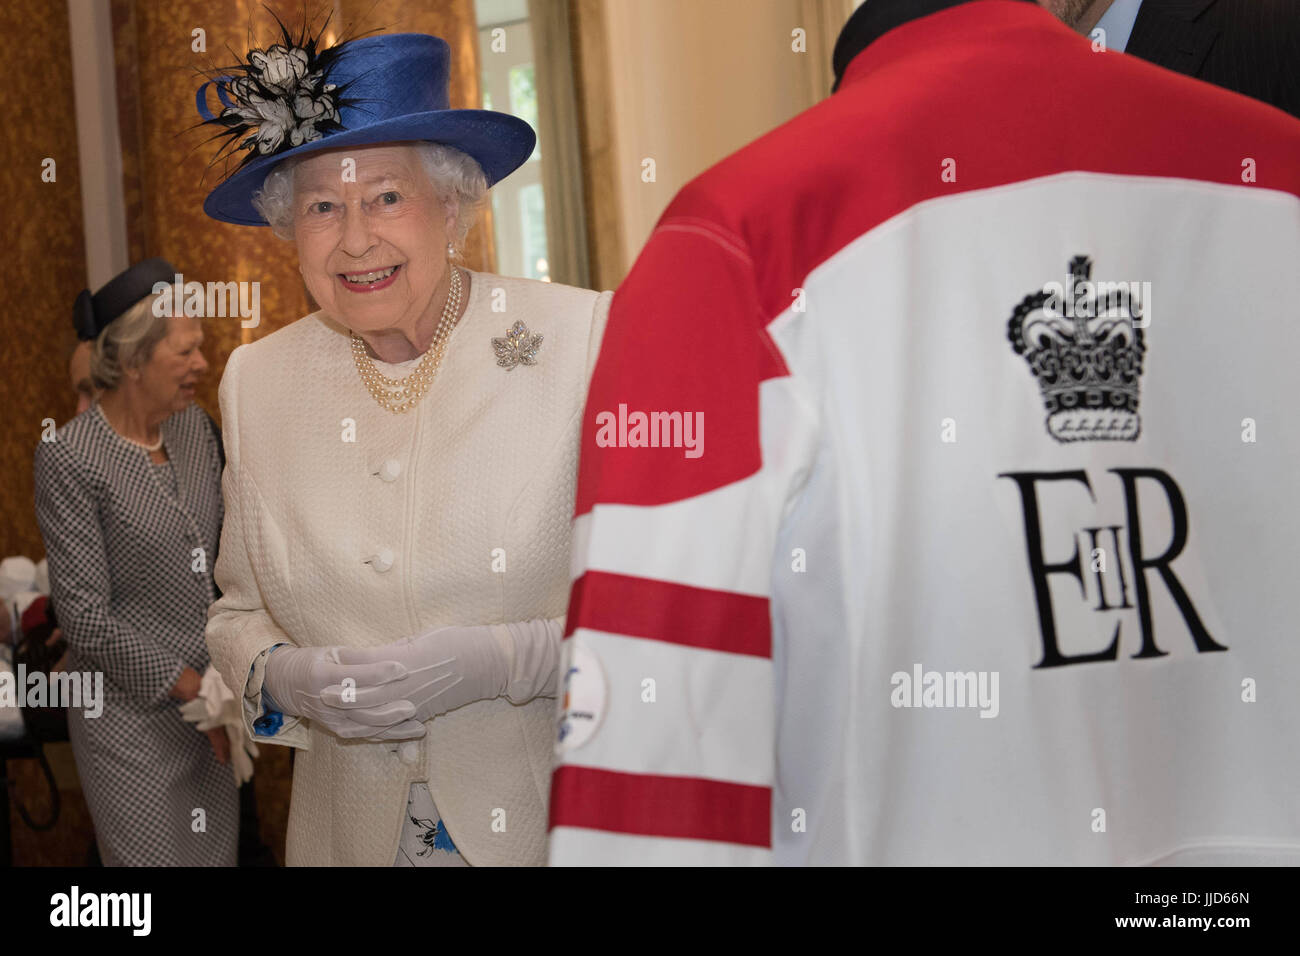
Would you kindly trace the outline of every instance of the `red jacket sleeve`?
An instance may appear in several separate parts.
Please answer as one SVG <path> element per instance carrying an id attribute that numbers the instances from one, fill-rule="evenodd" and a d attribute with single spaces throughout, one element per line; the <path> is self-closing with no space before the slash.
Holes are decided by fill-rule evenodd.
<path id="1" fill-rule="evenodd" d="M 770 845 L 773 724 L 770 621 L 767 589 L 777 516 L 761 464 L 761 382 L 781 372 L 781 359 L 764 332 L 751 259 L 741 239 L 709 219 L 684 213 L 680 199 L 662 220 L 615 299 L 585 410 L 574 529 L 573 586 L 566 630 L 559 768 L 554 776 L 551 809 L 553 863 L 766 863 Z"/>

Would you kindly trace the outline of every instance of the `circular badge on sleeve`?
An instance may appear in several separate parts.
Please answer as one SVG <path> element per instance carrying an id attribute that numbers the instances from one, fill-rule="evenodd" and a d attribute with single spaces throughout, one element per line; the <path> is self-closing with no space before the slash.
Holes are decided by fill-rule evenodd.
<path id="1" fill-rule="evenodd" d="M 595 734 L 606 709 L 607 693 L 605 676 L 598 657 L 575 637 L 567 641 L 564 656 L 559 727 L 556 748 L 559 754 L 581 747 Z"/>

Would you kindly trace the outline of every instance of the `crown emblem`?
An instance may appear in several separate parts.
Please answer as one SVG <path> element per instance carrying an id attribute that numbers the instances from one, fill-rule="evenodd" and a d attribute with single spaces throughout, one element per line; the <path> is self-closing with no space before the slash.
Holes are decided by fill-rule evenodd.
<path id="1" fill-rule="evenodd" d="M 1065 286 L 1049 282 L 1042 291 L 1025 297 L 1015 309 L 1008 325 L 1008 338 L 1016 354 L 1025 359 L 1038 382 L 1047 411 L 1046 431 L 1062 443 L 1086 440 L 1136 440 L 1140 432 L 1139 384 L 1145 347 L 1142 329 L 1149 320 L 1149 283 L 1145 305 L 1137 282 L 1092 283 L 1092 260 L 1084 255 L 1070 260 Z"/>

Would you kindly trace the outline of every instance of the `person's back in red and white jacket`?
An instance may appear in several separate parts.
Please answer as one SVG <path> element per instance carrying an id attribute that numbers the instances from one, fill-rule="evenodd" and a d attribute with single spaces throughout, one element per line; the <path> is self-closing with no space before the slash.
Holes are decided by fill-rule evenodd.
<path id="1" fill-rule="evenodd" d="M 552 863 L 1132 864 L 1156 862 L 1300 862 L 1297 754 L 1300 596 L 1296 361 L 1300 353 L 1300 123 L 1270 107 L 1115 53 L 1101 53 L 1029 1 L 977 0 L 909 21 L 899 0 L 872 0 L 854 16 L 898 19 L 853 60 L 836 94 L 698 177 L 674 199 L 616 297 L 584 416 L 559 766 L 552 782 Z"/>

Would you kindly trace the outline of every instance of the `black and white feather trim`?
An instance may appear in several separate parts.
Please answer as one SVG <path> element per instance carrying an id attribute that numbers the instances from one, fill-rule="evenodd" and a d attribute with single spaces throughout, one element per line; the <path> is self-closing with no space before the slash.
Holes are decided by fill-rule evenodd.
<path id="1" fill-rule="evenodd" d="M 195 100 L 204 125 L 224 128 L 212 138 L 221 142 L 212 164 L 231 159 L 241 151 L 247 152 L 239 166 L 321 139 L 325 135 L 343 129 L 338 119 L 341 107 L 356 105 L 346 98 L 346 84 L 339 85 L 330 81 L 330 72 L 340 55 L 345 39 L 323 49 L 319 46 L 330 18 L 312 36 L 305 25 L 297 39 L 276 16 L 283 42 L 250 51 L 245 62 L 208 73 L 210 79 L 200 86 Z M 223 110 L 214 115 L 206 104 L 207 87 L 214 86 Z"/>

